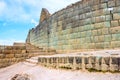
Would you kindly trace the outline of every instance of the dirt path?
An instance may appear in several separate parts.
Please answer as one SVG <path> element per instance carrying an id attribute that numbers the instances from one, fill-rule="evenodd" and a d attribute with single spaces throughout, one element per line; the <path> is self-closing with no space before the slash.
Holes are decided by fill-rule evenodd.
<path id="1" fill-rule="evenodd" d="M 45 68 L 37 65 L 24 62 L 20 62 L 22 63 L 18 63 L 14 65 L 10 66 L 6 68 L 0 69 L 0 80 L 9 80 L 16 74 L 26 74 L 30 75 L 31 79 L 34 80 L 120 80 L 120 74 L 104 73 L 105 74 L 101 73 L 92 73 L 77 71 L 72 71 L 58 70 Z"/>

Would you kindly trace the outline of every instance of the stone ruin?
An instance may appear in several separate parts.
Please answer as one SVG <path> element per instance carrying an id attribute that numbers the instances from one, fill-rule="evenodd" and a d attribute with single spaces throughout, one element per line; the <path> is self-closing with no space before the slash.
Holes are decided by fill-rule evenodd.
<path id="1" fill-rule="evenodd" d="M 78 70 L 98 71 L 101 72 L 99 71 L 103 72 L 101 71 L 110 72 L 120 72 L 120 50 L 118 51 L 107 51 L 110 53 L 106 53 L 106 51 L 89 52 L 83 53 L 79 53 L 75 54 L 77 53 L 69 54 L 63 54 L 48 56 L 40 56 L 38 60 L 38 63 L 41 65 L 46 67 L 57 68 L 69 69 Z"/>
<path id="2" fill-rule="evenodd" d="M 120 0 L 83 0 L 68 6 L 58 11 L 53 14 L 49 15 L 49 13 L 46 9 L 42 9 L 41 15 L 40 22 L 36 27 L 30 30 L 27 37 L 26 42 L 41 48 L 48 49 L 56 50 L 58 54 L 59 53 L 68 53 L 86 51 L 94 51 L 108 49 L 106 50 L 113 49 L 119 49 L 120 47 Z"/>
<path id="3" fill-rule="evenodd" d="M 31 29 L 28 34 L 26 41 L 26 43 L 29 43 L 40 48 L 56 50 L 57 53 L 72 53 L 88 51 L 109 50 L 109 51 L 114 50 L 119 50 L 120 48 L 120 0 L 83 0 L 68 6 L 50 15 L 45 15 L 49 13 L 46 9 L 42 9 L 41 15 L 40 22 L 36 27 Z M 89 52 L 85 55 L 76 55 L 70 56 L 69 54 L 66 56 L 60 56 L 62 55 L 56 56 L 44 56 L 39 58 L 39 64 L 46 66 L 55 68 L 60 67 L 65 67 L 75 69 L 91 69 L 107 71 L 120 71 L 120 55 L 115 55 L 115 53 L 112 55 L 108 54 L 107 56 L 104 56 L 105 54 L 101 56 L 92 55 L 88 55 L 90 54 Z M 101 52 L 104 53 L 104 52 L 105 51 Z"/>
<path id="4" fill-rule="evenodd" d="M 54 52 L 51 54 L 62 53 L 68 53 L 89 51 L 106 50 L 119 50 L 120 48 L 120 0 L 83 0 L 71 5 L 70 5 L 65 8 L 58 11 L 53 14 L 50 14 L 47 9 L 43 8 L 41 12 L 40 20 L 38 25 L 30 30 L 29 31 L 26 41 L 26 45 L 21 47 L 13 46 L 0 46 L 0 67 L 4 67 L 26 59 L 36 55 L 48 55 L 52 53 L 50 52 Z M 108 53 L 105 57 L 104 55 L 106 54 L 100 56 L 94 55 L 96 54 L 90 55 L 90 51 L 86 54 L 80 55 L 70 55 L 70 54 L 63 56 L 59 55 L 47 56 L 43 56 L 39 57 L 38 62 L 39 64 L 44 66 L 56 68 L 60 68 L 81 69 L 90 69 L 106 71 L 120 71 L 120 50 L 118 54 L 113 53 L 113 55 Z M 39 54 L 34 54 L 34 53 L 38 53 Z"/>
<path id="5" fill-rule="evenodd" d="M 44 50 L 41 48 L 39 48 L 30 44 L 23 44 L 19 43 L 15 43 L 13 44 L 15 45 L 11 46 L 0 45 L 0 68 L 3 68 L 11 65 L 19 62 L 24 61 L 27 59 L 35 56 L 47 54 L 46 50 Z M 52 54 L 56 52 L 53 52 L 55 51 L 51 52 L 48 54 Z"/>

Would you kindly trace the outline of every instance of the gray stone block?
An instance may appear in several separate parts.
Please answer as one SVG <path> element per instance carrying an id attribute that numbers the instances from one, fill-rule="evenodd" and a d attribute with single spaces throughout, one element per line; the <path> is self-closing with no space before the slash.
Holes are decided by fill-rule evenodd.
<path id="1" fill-rule="evenodd" d="M 108 7 L 114 7 L 115 5 L 115 0 L 109 0 L 108 3 Z"/>

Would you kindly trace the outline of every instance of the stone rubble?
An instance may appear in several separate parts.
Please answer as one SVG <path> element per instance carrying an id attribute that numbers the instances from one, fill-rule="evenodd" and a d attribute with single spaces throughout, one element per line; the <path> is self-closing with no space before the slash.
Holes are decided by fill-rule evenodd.
<path id="1" fill-rule="evenodd" d="M 25 74 L 17 74 L 12 78 L 10 79 L 12 80 L 30 80 L 29 75 Z"/>

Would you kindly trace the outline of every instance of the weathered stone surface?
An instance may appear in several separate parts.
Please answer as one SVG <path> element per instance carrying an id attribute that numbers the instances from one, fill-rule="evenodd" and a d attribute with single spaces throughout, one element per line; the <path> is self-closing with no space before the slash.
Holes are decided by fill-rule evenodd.
<path id="1" fill-rule="evenodd" d="M 111 21 L 111 27 L 114 27 L 119 26 L 118 20 L 113 20 L 115 21 Z"/>
<path id="2" fill-rule="evenodd" d="M 114 13 L 113 15 L 113 19 L 120 19 L 120 13 Z"/>
<path id="3" fill-rule="evenodd" d="M 116 0 L 116 6 L 120 6 L 120 0 Z"/>
<path id="4" fill-rule="evenodd" d="M 29 75 L 27 74 L 16 74 L 15 76 L 10 79 L 11 80 L 31 80 Z"/>
<path id="5" fill-rule="evenodd" d="M 118 27 L 110 28 L 110 33 L 115 34 L 116 33 L 120 33 L 120 26 L 116 26 Z"/>
<path id="6" fill-rule="evenodd" d="M 27 46 L 20 46 L 22 45 L 18 46 L 13 45 L 15 46 L 8 46 L 0 45 L 0 68 L 6 67 L 13 64 L 23 61 L 28 58 L 31 57 L 36 56 L 41 54 L 39 53 L 33 54 L 36 52 L 42 52 L 43 54 L 42 50 L 43 52 L 43 49 L 39 49 L 38 47 L 33 46 L 29 44 L 29 45 L 28 47 L 28 43 Z M 32 53 L 29 53 L 30 50 Z M 51 51 L 54 52 L 56 51 Z"/>
<path id="7" fill-rule="evenodd" d="M 41 12 L 40 21 L 41 22 L 48 18 L 50 15 L 50 13 L 46 10 L 48 9 L 43 8 Z"/>
<path id="8" fill-rule="evenodd" d="M 108 1 L 108 7 L 114 7 L 115 5 L 115 0 L 110 0 L 112 1 Z"/>
<path id="9" fill-rule="evenodd" d="M 120 56 L 119 53 L 114 54 L 110 54 L 112 53 L 108 51 L 107 53 L 103 51 L 97 51 L 97 53 L 93 53 L 94 55 L 89 54 L 92 52 L 88 53 L 89 52 L 84 53 L 86 52 L 82 53 L 82 52 L 80 53 L 84 55 L 77 54 L 73 55 L 73 54 L 62 54 L 47 56 L 47 57 L 45 56 L 39 57 L 38 61 L 40 65 L 48 67 L 58 68 L 73 69 L 73 70 L 77 69 L 77 70 L 79 69 L 86 70 L 84 69 L 89 70 L 93 69 L 92 70 L 101 72 L 104 71 L 115 71 L 115 72 L 120 70 L 119 65 Z M 104 53 L 102 56 L 101 52 Z M 114 53 L 116 52 L 111 52 Z M 67 56 L 69 55 L 69 57 Z M 60 56 L 61 55 L 63 56 Z"/>

